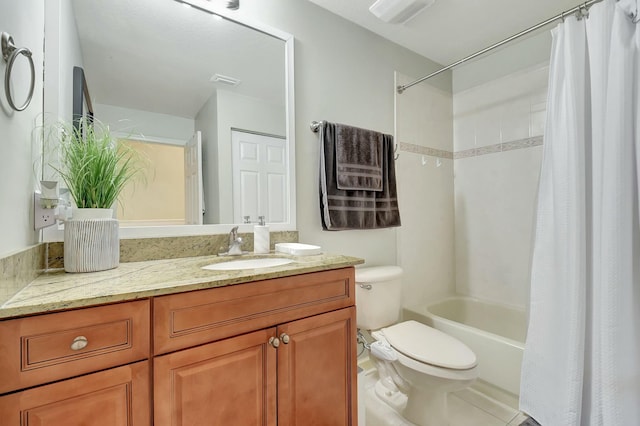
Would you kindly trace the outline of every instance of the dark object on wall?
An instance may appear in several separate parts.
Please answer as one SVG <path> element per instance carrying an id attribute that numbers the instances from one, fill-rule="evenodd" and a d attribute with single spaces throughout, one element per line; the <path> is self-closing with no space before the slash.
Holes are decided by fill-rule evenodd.
<path id="1" fill-rule="evenodd" d="M 73 105 L 72 116 L 74 129 L 79 130 L 82 122 L 91 123 L 93 122 L 94 114 L 93 108 L 84 72 L 81 67 L 73 66 Z"/>

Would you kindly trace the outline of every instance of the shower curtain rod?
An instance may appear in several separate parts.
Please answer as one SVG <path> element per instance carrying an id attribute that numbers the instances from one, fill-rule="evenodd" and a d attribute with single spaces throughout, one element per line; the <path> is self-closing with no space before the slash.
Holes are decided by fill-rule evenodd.
<path id="1" fill-rule="evenodd" d="M 602 1 L 603 0 L 590 0 L 571 9 L 565 11 L 560 14 L 548 19 L 492 45 L 477 52 L 453 63 L 439 70 L 421 78 L 405 85 L 399 85 L 396 87 L 398 94 L 401 94 L 407 89 L 441 73 L 457 66 L 465 62 L 512 41 L 558 20 L 564 20 L 564 18 L 576 12 L 585 11 L 591 6 Z"/>

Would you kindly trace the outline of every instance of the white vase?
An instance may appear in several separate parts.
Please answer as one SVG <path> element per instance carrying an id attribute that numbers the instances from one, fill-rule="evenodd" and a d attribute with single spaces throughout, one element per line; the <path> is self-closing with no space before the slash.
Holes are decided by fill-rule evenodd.
<path id="1" fill-rule="evenodd" d="M 119 263 L 119 221 L 113 218 L 113 209 L 74 209 L 72 218 L 65 222 L 64 239 L 64 268 L 66 272 L 95 272 L 116 268 Z"/>
<path id="2" fill-rule="evenodd" d="M 109 219 L 113 218 L 113 209 L 101 208 L 73 208 L 72 220 L 102 219 Z"/>

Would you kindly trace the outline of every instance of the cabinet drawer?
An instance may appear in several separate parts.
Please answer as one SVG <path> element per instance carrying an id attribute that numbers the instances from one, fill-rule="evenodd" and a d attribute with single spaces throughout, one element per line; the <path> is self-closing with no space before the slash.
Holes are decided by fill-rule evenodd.
<path id="1" fill-rule="evenodd" d="M 354 267 L 312 273 L 235 285 L 186 293 L 158 297 L 154 299 L 154 348 L 156 355 L 213 341 L 289 321 L 350 306 L 355 305 Z"/>
<path id="2" fill-rule="evenodd" d="M 0 323 L 0 375 L 3 379 L 0 383 L 0 393 L 11 391 L 148 358 L 149 352 L 150 309 L 148 300 L 89 308 L 5 321 Z"/>
<path id="3" fill-rule="evenodd" d="M 42 426 L 69 425 L 116 426 L 150 426 L 151 411 L 149 406 L 150 394 L 148 360 L 119 367 L 14 393 L 0 397 L 0 417 L 3 425 Z"/>

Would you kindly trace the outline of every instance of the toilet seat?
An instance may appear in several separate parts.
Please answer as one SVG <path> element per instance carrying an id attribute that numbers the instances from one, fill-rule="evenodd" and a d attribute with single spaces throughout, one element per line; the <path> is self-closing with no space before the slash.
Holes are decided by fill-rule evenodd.
<path id="1" fill-rule="evenodd" d="M 428 376 L 437 377 L 453 381 L 467 381 L 476 379 L 478 375 L 477 366 L 464 370 L 449 369 L 435 366 L 417 361 L 407 356 L 396 350 L 396 354 L 398 358 L 398 362 L 408 368 L 414 371 Z"/>
<path id="2" fill-rule="evenodd" d="M 466 371 L 474 368 L 477 364 L 477 359 L 475 355 L 465 344 L 450 336 L 438 330 L 412 320 L 396 324 L 382 329 L 381 331 L 385 339 L 397 351 L 399 360 L 408 367 L 421 371 L 426 369 L 425 373 L 430 374 L 429 371 L 437 370 Z"/>

